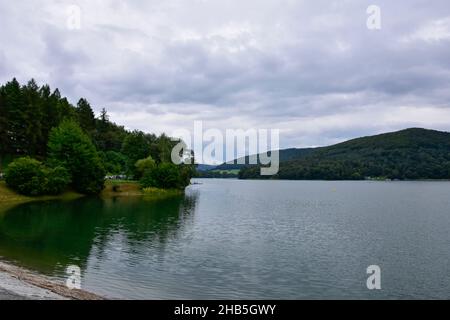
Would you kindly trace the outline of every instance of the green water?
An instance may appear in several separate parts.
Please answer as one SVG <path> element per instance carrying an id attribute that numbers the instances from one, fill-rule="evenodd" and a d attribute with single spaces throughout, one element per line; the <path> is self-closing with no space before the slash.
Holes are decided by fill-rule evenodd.
<path id="1" fill-rule="evenodd" d="M 67 202 L 56 201 L 22 204 L 0 213 L 0 257 L 64 281 L 66 266 L 77 265 L 82 269 L 82 288 L 110 297 L 162 299 L 270 298 L 274 299 L 323 298 L 450 298 L 450 182 L 330 182 L 308 181 L 252 181 L 201 179 L 200 184 L 190 186 L 184 196 L 158 201 L 147 201 L 138 197 L 109 199 L 85 198 Z M 382 290 L 372 292 L 366 288 L 366 267 L 373 264 L 380 265 L 382 272 Z"/>

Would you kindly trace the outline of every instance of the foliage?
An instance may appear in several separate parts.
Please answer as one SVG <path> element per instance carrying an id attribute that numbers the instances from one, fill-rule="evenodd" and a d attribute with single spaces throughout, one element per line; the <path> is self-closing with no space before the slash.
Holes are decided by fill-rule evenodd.
<path id="1" fill-rule="evenodd" d="M 104 151 L 100 152 L 99 153 L 107 173 L 115 175 L 122 174 L 125 172 L 127 159 L 122 153 L 114 151 L 109 151 L 103 152 Z"/>
<path id="2" fill-rule="evenodd" d="M 138 160 L 135 164 L 136 171 L 136 175 L 139 180 L 144 174 L 147 171 L 155 169 L 156 165 L 156 163 L 151 156 L 146 157 L 148 158 Z"/>
<path id="3" fill-rule="evenodd" d="M 66 98 L 62 96 L 57 88 L 52 92 L 48 85 L 38 86 L 33 79 L 23 86 L 15 79 L 0 87 L 0 161 L 7 156 L 14 157 L 26 155 L 43 159 L 47 153 L 47 144 L 50 131 L 66 119 L 75 120 L 94 141 L 94 144 L 102 151 L 120 151 L 123 141 L 128 133 L 123 127 L 110 122 L 105 109 L 99 119 L 95 119 L 94 113 L 87 99 L 80 99 L 76 107 L 70 104 Z"/>
<path id="4" fill-rule="evenodd" d="M 160 163 L 158 166 L 151 170 L 147 170 L 140 181 L 141 186 L 144 188 L 152 187 L 166 189 L 181 189 L 186 187 L 190 183 L 191 173 L 191 169 L 187 167 L 189 166 L 183 165 L 178 166 L 172 163 Z"/>
<path id="5" fill-rule="evenodd" d="M 5 175 L 5 179 L 8 186 L 21 194 L 35 196 L 45 194 L 50 194 L 55 195 L 61 193 L 67 186 L 70 181 L 70 176 L 66 169 L 61 167 L 51 168 L 47 168 L 39 161 L 26 156 L 18 159 L 9 164 Z"/>
<path id="6" fill-rule="evenodd" d="M 140 159 L 146 158 L 149 154 L 150 150 L 150 146 L 148 141 L 146 138 L 144 133 L 140 131 L 133 131 L 124 139 L 121 151 L 122 155 L 123 153 L 127 158 L 127 173 L 131 175 L 136 175 L 135 166 L 136 162 Z"/>
<path id="7" fill-rule="evenodd" d="M 72 185 L 77 192 L 88 194 L 98 194 L 104 187 L 104 183 L 105 171 L 99 155 L 96 150 L 94 145 L 90 139 L 74 121 L 64 121 L 61 125 L 53 129 L 50 135 L 48 145 L 49 152 L 48 157 L 49 163 L 60 165 L 68 169 L 71 176 Z"/>
<path id="8" fill-rule="evenodd" d="M 89 103 L 86 99 L 81 98 L 77 104 L 77 110 L 78 122 L 80 126 L 85 132 L 89 134 L 95 130 L 95 116 L 93 111 Z"/>
<path id="9" fill-rule="evenodd" d="M 57 195 L 62 193 L 67 186 L 71 181 L 70 173 L 64 167 L 58 166 L 54 168 L 45 168 L 45 176 L 46 178 L 44 186 L 44 194 Z"/>
<path id="10" fill-rule="evenodd" d="M 28 156 L 45 162 L 54 169 L 45 168 L 43 175 L 48 177 L 48 192 L 57 193 L 66 180 L 62 167 L 68 170 L 71 182 L 75 189 L 83 193 L 98 193 L 102 188 L 105 170 L 112 175 L 125 174 L 139 178 L 145 170 L 134 165 L 138 160 L 150 157 L 158 164 L 170 161 L 171 150 L 177 142 L 164 134 L 158 136 L 140 131 L 129 132 L 123 127 L 111 122 L 106 109 L 102 109 L 97 119 L 92 107 L 86 99 L 81 98 L 75 107 L 62 97 L 58 89 L 52 90 L 48 85 L 38 86 L 33 79 L 23 86 L 14 78 L 0 87 L 0 174 L 5 165 L 22 156 Z M 185 181 L 190 175 L 188 171 L 180 169 L 180 180 Z M 26 182 L 35 186 L 39 184 L 36 179 Z M 37 194 L 43 192 L 37 189 L 32 191 Z M 58 174 L 61 174 L 61 180 L 56 179 Z"/>
<path id="11" fill-rule="evenodd" d="M 158 153 L 154 156 L 157 156 L 158 162 L 170 162 L 171 160 L 171 151 L 175 144 L 169 137 L 164 134 L 163 134 L 159 137 L 158 138 L 156 152 Z"/>
<path id="12" fill-rule="evenodd" d="M 5 180 L 8 186 L 13 189 L 22 194 L 27 195 L 38 195 L 43 193 L 42 187 L 44 178 L 43 167 L 42 163 L 37 160 L 33 159 L 29 157 L 23 157 L 16 160 L 9 164 L 6 170 L 5 175 Z"/>
<path id="13" fill-rule="evenodd" d="M 183 189 L 190 184 L 192 177 L 194 177 L 196 172 L 196 169 L 194 165 L 184 164 L 180 165 L 176 165 L 180 173 L 179 182 L 179 188 L 183 188 Z"/>

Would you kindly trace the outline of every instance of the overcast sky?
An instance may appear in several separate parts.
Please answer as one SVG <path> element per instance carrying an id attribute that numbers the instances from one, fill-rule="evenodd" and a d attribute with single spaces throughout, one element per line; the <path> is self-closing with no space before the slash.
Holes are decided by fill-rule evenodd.
<path id="1" fill-rule="evenodd" d="M 32 78 L 57 88 L 75 104 L 80 97 L 88 98 L 97 113 L 105 106 L 112 120 L 129 128 L 158 133 L 170 132 L 179 127 L 192 128 L 194 120 L 203 120 L 206 128 L 280 128 L 281 147 L 298 147 L 327 145 L 355 137 L 411 127 L 423 127 L 450 131 L 450 5 L 448 0 L 355 1 L 245 0 L 146 0 L 58 1 L 0 0 L 0 82 L 5 82 L 15 77 L 23 83 Z M 381 8 L 381 30 L 369 30 L 366 25 L 368 15 L 365 10 L 373 3 Z M 78 5 L 81 10 L 81 29 L 73 29 L 73 11 L 68 10 L 70 5 Z"/>

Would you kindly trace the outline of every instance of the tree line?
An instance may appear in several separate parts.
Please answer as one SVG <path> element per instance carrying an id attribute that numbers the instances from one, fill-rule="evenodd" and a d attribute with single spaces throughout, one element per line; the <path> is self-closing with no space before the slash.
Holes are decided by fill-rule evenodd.
<path id="1" fill-rule="evenodd" d="M 48 186 L 56 183 L 54 178 L 60 177 L 59 185 L 70 184 L 78 191 L 85 193 L 98 193 L 103 189 L 105 175 L 121 175 L 141 181 L 143 187 L 174 188 L 185 188 L 194 172 L 194 168 L 189 165 L 177 166 L 171 163 L 171 151 L 177 142 L 164 134 L 156 135 L 137 130 L 130 131 L 121 126 L 111 122 L 105 108 L 97 118 L 90 104 L 85 98 L 80 98 L 76 105 L 72 105 L 66 97 L 62 97 L 58 89 L 52 91 L 49 85 L 38 86 L 33 79 L 23 86 L 14 78 L 0 87 L 0 172 L 5 172 L 7 182 L 21 181 L 20 177 L 12 173 L 24 175 L 22 181 L 29 185 L 23 189 L 22 193 L 35 194 L 56 193 L 61 191 L 63 187 L 52 188 Z"/>

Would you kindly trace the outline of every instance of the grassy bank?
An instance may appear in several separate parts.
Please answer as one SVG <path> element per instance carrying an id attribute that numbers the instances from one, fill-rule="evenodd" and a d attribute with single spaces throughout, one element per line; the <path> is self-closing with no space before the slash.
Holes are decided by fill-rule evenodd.
<path id="1" fill-rule="evenodd" d="M 69 190 L 59 195 L 53 196 L 40 196 L 34 197 L 26 196 L 19 194 L 7 187 L 5 181 L 0 181 L 0 204 L 12 203 L 19 202 L 24 202 L 40 200 L 52 200 L 56 199 L 69 200 L 75 199 L 81 197 L 83 195 L 73 191 Z"/>
<path id="2" fill-rule="evenodd" d="M 142 196 L 143 193 L 138 182 L 137 181 L 121 180 L 107 180 L 105 183 L 105 187 L 100 195 L 101 197 L 122 196 Z"/>
<path id="3" fill-rule="evenodd" d="M 171 197 L 183 194 L 184 190 L 169 189 L 147 188 L 142 190 L 138 182 L 136 181 L 112 180 L 107 180 L 104 189 L 100 195 L 103 198 L 122 196 L 142 196 L 146 199 L 155 199 Z M 1 207 L 5 207 L 9 205 L 14 205 L 18 203 L 33 201 L 58 200 L 72 200 L 83 196 L 82 194 L 69 190 L 57 196 L 41 196 L 33 197 L 21 195 L 7 187 L 5 181 L 0 181 L 0 203 Z"/>
<path id="4" fill-rule="evenodd" d="M 148 188 L 142 189 L 137 181 L 110 180 L 106 182 L 105 189 L 101 192 L 101 197 L 133 196 L 142 196 L 146 199 L 159 199 L 182 195 L 185 192 L 182 190 L 174 189 L 170 189 Z"/>
<path id="5" fill-rule="evenodd" d="M 142 190 L 144 195 L 145 200 L 146 199 L 159 199 L 171 197 L 175 196 L 179 196 L 184 194 L 184 190 L 176 189 L 166 189 L 150 188 L 146 188 Z"/>

